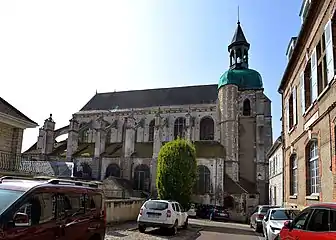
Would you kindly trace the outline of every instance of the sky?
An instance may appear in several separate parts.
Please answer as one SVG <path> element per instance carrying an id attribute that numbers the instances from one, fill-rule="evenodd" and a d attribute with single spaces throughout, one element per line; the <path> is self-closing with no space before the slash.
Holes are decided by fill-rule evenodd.
<path id="1" fill-rule="evenodd" d="M 105 92 L 152 88 L 207 84 L 217 84 L 222 73 L 228 69 L 229 60 L 227 47 L 236 29 L 238 5 L 241 25 L 247 39 L 251 45 L 250 52 L 250 67 L 259 71 L 262 76 L 266 95 L 272 100 L 273 132 L 273 141 L 277 138 L 281 131 L 281 99 L 277 90 L 287 63 L 285 52 L 291 37 L 298 35 L 300 28 L 299 12 L 302 0 L 140 0 L 60 0 L 56 1 L 46 0 L 0 0 L 0 96 L 17 108 L 41 126 L 51 112 L 57 128 L 68 125 L 73 113 L 78 112 L 97 92 Z M 24 130 L 23 150 L 27 149 L 37 140 L 38 128 Z"/>

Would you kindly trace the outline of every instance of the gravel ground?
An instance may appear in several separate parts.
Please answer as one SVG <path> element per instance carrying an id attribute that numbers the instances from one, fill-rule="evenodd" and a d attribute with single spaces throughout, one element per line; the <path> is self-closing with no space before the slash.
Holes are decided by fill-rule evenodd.
<path id="1" fill-rule="evenodd" d="M 136 223 L 128 223 L 118 226 L 108 227 L 106 233 L 105 240 L 140 240 L 138 239 L 145 240 L 159 240 L 166 239 L 179 240 L 196 239 L 198 232 L 199 228 L 190 227 L 186 230 L 179 229 L 178 234 L 174 236 L 170 236 L 166 234 L 158 229 L 154 229 L 154 228 L 146 230 L 146 233 L 140 233 L 137 229 L 133 229 L 136 227 Z"/>

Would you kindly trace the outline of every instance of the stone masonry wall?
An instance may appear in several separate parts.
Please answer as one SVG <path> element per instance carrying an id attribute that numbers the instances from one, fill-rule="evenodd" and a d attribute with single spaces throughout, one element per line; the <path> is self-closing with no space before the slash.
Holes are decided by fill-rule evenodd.
<path id="1" fill-rule="evenodd" d="M 23 129 L 21 129 L 15 128 L 11 126 L 0 122 L 0 152 L 10 153 L 14 154 L 18 154 L 21 153 L 22 142 L 23 134 Z"/>

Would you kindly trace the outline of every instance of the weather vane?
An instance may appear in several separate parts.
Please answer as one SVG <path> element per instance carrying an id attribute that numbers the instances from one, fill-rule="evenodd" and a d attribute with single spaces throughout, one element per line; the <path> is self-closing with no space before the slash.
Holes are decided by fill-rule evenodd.
<path id="1" fill-rule="evenodd" d="M 238 22 L 236 23 L 240 24 L 239 13 L 239 4 L 238 6 Z"/>

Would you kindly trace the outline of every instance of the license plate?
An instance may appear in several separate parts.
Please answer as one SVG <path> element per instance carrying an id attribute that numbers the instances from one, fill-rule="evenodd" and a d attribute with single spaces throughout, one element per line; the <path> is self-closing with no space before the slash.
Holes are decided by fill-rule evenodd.
<path id="1" fill-rule="evenodd" d="M 227 217 L 227 214 L 221 213 L 218 215 L 225 217 Z"/>
<path id="2" fill-rule="evenodd" d="M 148 216 L 148 217 L 153 218 L 159 218 L 159 215 L 153 215 L 155 214 L 151 215 L 153 214 L 149 215 Z"/>

